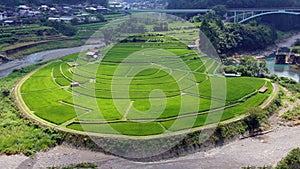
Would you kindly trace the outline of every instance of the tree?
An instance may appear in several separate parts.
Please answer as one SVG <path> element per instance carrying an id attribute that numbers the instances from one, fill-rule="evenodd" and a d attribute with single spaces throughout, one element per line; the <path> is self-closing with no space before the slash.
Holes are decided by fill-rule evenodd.
<path id="1" fill-rule="evenodd" d="M 86 24 L 88 24 L 90 21 L 89 17 L 87 16 L 85 17 L 83 22 Z"/>
<path id="2" fill-rule="evenodd" d="M 2 96 L 4 97 L 8 97 L 10 94 L 10 90 L 6 89 L 2 89 Z"/>
<path id="3" fill-rule="evenodd" d="M 97 21 L 104 22 L 106 21 L 104 17 L 101 13 L 97 13 L 96 16 L 96 18 L 99 20 Z"/>
<path id="4" fill-rule="evenodd" d="M 107 29 L 102 29 L 102 31 L 104 38 L 103 36 L 104 40 L 104 42 L 107 46 L 108 45 L 112 42 L 113 38 L 113 34 L 112 36 L 113 32 L 114 31 L 109 30 L 109 28 L 105 28 Z"/>
<path id="5" fill-rule="evenodd" d="M 68 23 L 66 23 L 62 21 L 48 21 L 43 25 L 48 26 L 55 28 L 56 30 L 64 35 L 69 36 L 73 36 L 77 33 L 77 29 L 70 24 Z"/>
<path id="6" fill-rule="evenodd" d="M 237 72 L 237 68 L 235 66 L 231 65 L 230 66 L 226 66 L 224 69 L 224 72 L 227 73 L 232 73 L 236 74 Z"/>
<path id="7" fill-rule="evenodd" d="M 240 63 L 237 68 L 240 73 L 244 76 L 249 76 L 262 77 L 267 73 L 269 73 L 269 70 L 267 66 L 265 61 L 263 59 L 262 61 L 258 60 L 257 60 L 252 57 L 251 57 L 248 56 L 241 59 L 240 58 Z"/>
<path id="8" fill-rule="evenodd" d="M 79 19 L 75 17 L 75 18 L 72 19 L 71 22 L 72 25 L 78 25 L 79 23 Z"/>
<path id="9" fill-rule="evenodd" d="M 223 17 L 227 12 L 226 6 L 224 5 L 218 5 L 216 6 L 215 6 L 211 9 L 216 12 L 215 13 L 215 14 L 221 17 Z"/>
<path id="10" fill-rule="evenodd" d="M 265 60 L 260 60 L 258 66 L 258 70 L 257 75 L 258 77 L 262 77 L 266 74 L 269 74 L 270 72 L 268 68 Z"/>
<path id="11" fill-rule="evenodd" d="M 255 131 L 255 130 L 259 128 L 266 118 L 267 117 L 266 113 L 263 109 L 256 107 L 252 107 L 247 110 L 247 112 L 249 115 L 246 119 L 245 121 L 248 127 L 250 134 L 251 135 L 253 135 Z"/>

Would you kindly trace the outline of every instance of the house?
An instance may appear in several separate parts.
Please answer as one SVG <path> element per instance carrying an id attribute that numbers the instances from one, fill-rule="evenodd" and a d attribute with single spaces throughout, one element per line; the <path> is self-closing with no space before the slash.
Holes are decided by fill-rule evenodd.
<path id="1" fill-rule="evenodd" d="M 265 86 L 259 90 L 259 93 L 265 93 L 268 89 L 269 88 Z"/>
<path id="2" fill-rule="evenodd" d="M 97 11 L 97 8 L 93 7 L 89 7 L 85 8 L 87 11 Z"/>
<path id="3" fill-rule="evenodd" d="M 53 7 L 52 8 L 51 6 L 50 11 L 54 12 L 58 10 L 57 9 Z"/>
<path id="4" fill-rule="evenodd" d="M 27 10 L 31 9 L 31 8 L 25 5 L 19 5 L 17 8 L 20 10 Z"/>
<path id="5" fill-rule="evenodd" d="M 50 9 L 50 7 L 46 5 L 42 5 L 39 7 L 39 11 L 40 10 L 46 11 Z"/>
<path id="6" fill-rule="evenodd" d="M 119 2 L 109 2 L 109 7 L 112 8 L 117 8 L 122 9 L 123 7 L 123 5 Z"/>
<path id="7" fill-rule="evenodd" d="M 89 58 L 94 58 L 94 59 L 98 58 L 99 52 L 99 50 L 92 50 L 90 51 L 85 55 Z"/>
<path id="8" fill-rule="evenodd" d="M 2 23 L 5 25 L 11 25 L 15 23 L 15 21 L 11 19 L 7 20 L 6 20 Z"/>
<path id="9" fill-rule="evenodd" d="M 187 46 L 188 50 L 198 50 L 198 46 L 196 45 L 189 45 Z"/>

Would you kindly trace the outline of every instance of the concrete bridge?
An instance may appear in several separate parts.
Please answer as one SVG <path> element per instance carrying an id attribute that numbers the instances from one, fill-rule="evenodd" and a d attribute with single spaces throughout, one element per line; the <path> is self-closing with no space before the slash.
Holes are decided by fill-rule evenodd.
<path id="1" fill-rule="evenodd" d="M 227 9 L 227 12 L 225 16 L 226 20 L 231 22 L 238 23 L 243 23 L 255 18 L 260 17 L 266 15 L 279 14 L 300 15 L 300 7 L 298 8 L 294 8 L 290 7 L 292 8 L 247 8 L 231 9 Z M 122 12 L 148 12 L 167 13 L 205 13 L 211 10 L 212 9 L 163 9 L 159 10 L 123 10 Z"/>

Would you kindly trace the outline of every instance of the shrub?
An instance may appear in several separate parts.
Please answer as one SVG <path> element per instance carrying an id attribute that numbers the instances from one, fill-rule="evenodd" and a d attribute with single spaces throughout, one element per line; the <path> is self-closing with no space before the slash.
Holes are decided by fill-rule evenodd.
<path id="1" fill-rule="evenodd" d="M 283 160 L 279 162 L 276 168 L 277 169 L 296 169 L 300 168 L 300 148 L 295 148 L 297 149 L 292 150 Z"/>

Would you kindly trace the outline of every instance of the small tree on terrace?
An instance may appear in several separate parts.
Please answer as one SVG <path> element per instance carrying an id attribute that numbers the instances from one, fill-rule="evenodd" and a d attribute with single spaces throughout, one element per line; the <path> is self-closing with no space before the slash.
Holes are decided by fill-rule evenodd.
<path id="1" fill-rule="evenodd" d="M 248 125 L 248 130 L 249 128 L 250 135 L 253 135 L 255 131 L 255 130 L 259 128 L 266 118 L 267 117 L 266 112 L 262 109 L 257 107 L 254 107 L 250 108 L 246 111 L 250 114 L 249 115 L 246 120 L 246 124 Z"/>

